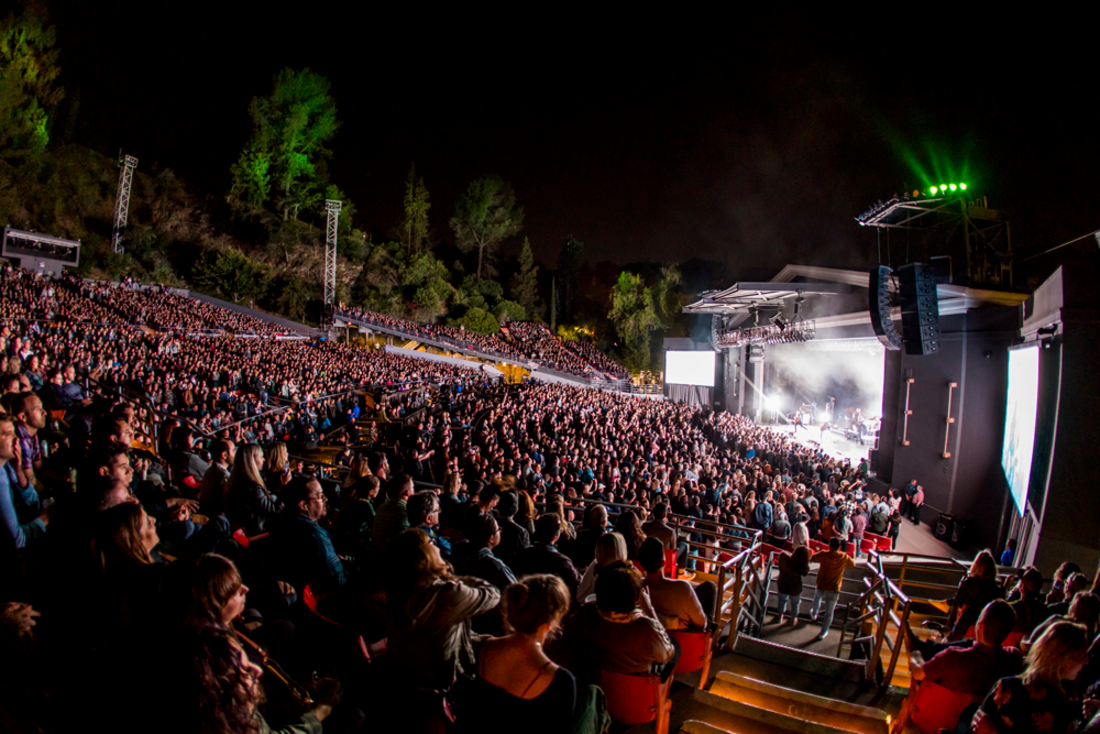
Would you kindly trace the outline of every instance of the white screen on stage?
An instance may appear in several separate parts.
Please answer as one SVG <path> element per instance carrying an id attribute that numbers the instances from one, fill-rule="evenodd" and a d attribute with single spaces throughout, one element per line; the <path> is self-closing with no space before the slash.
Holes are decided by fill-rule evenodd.
<path id="1" fill-rule="evenodd" d="M 713 387 L 715 378 L 715 361 L 716 353 L 710 349 L 706 351 L 666 351 L 665 376 L 665 383 Z"/>
<path id="2" fill-rule="evenodd" d="M 1039 383 L 1039 348 L 1036 346 L 1009 351 L 1008 389 L 1002 460 L 1002 464 L 1018 514 L 1023 517 L 1026 506 L 1035 440 Z"/>

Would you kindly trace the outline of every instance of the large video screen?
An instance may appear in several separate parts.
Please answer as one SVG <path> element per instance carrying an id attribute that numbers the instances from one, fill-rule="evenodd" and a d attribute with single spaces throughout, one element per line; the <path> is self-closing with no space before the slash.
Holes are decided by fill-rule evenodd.
<path id="1" fill-rule="evenodd" d="M 1008 386 L 1002 464 L 1017 511 L 1022 517 L 1025 511 L 1035 442 L 1039 380 L 1039 348 L 1036 346 L 1009 351 Z"/>
<path id="2" fill-rule="evenodd" d="M 666 351 L 665 376 L 665 383 L 713 387 L 715 378 L 715 352 L 711 350 L 705 351 Z"/>

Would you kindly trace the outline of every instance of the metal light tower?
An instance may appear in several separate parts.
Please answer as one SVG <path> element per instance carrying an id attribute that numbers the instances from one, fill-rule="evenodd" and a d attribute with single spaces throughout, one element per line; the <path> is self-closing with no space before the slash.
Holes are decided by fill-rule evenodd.
<path id="1" fill-rule="evenodd" d="M 115 219 L 112 240 L 112 250 L 116 253 L 122 253 L 124 248 L 122 246 L 122 231 L 127 223 L 133 173 L 138 163 L 138 158 L 126 154 L 120 161 L 120 172 L 119 187 L 116 202 Z"/>
<path id="2" fill-rule="evenodd" d="M 335 303 L 335 291 L 337 239 L 339 213 L 342 207 L 342 202 L 337 200 L 326 200 L 327 221 L 325 267 L 324 282 L 324 303 L 329 306 Z"/>

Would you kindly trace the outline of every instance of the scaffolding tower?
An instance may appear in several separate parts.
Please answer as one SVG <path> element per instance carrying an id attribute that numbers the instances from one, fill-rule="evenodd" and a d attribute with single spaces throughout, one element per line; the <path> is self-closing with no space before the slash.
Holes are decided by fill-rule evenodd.
<path id="1" fill-rule="evenodd" d="M 331 306 L 335 301 L 335 289 L 338 222 L 339 216 L 342 206 L 342 202 L 337 200 L 326 200 L 327 223 L 326 234 L 326 245 L 324 283 L 324 305 Z"/>
<path id="2" fill-rule="evenodd" d="M 116 253 L 122 253 L 124 249 L 122 245 L 122 232 L 127 223 L 133 173 L 138 163 L 138 159 L 134 156 L 126 155 L 120 159 L 120 175 L 118 192 L 116 202 L 114 226 L 112 240 L 112 251 Z"/>
<path id="3" fill-rule="evenodd" d="M 928 260 L 937 257 L 949 256 L 955 264 L 954 283 L 962 285 L 1010 288 L 1013 281 L 1013 254 L 1010 223 L 1007 213 L 989 208 L 986 197 L 970 197 L 963 191 L 953 192 L 947 195 L 931 196 L 919 192 L 878 202 L 856 219 L 860 225 L 879 228 L 879 263 L 889 265 Z"/>

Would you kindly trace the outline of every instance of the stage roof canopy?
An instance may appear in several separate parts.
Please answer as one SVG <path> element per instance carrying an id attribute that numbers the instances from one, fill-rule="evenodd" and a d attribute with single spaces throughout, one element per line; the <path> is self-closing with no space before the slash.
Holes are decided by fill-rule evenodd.
<path id="1" fill-rule="evenodd" d="M 683 313 L 707 313 L 727 315 L 738 314 L 749 314 L 753 308 L 763 309 L 769 306 L 780 307 L 789 299 L 810 295 L 828 295 L 847 294 L 852 292 L 852 286 L 840 283 L 791 283 L 769 282 L 743 282 L 723 290 L 702 292 L 700 301 L 684 306 Z"/>

